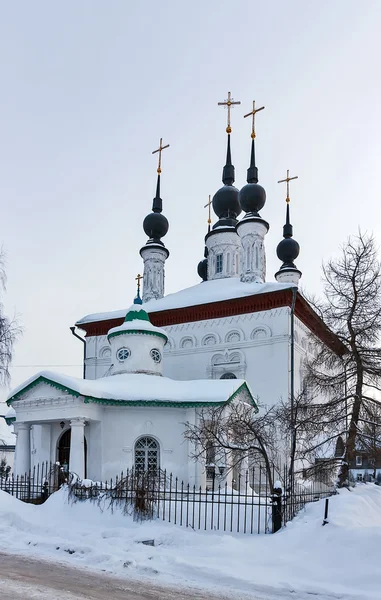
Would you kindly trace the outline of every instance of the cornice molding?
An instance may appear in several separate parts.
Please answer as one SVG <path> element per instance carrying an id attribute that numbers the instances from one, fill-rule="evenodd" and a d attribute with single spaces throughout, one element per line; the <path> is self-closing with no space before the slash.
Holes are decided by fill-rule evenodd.
<path id="1" fill-rule="evenodd" d="M 149 313 L 152 324 L 159 327 L 168 327 L 173 325 L 233 317 L 246 314 L 266 311 L 292 306 L 292 288 L 287 289 L 204 304 Z M 346 351 L 345 347 L 336 335 L 332 333 L 300 293 L 298 291 L 295 308 L 295 315 L 305 326 L 338 355 L 342 355 Z M 123 318 L 119 318 L 85 323 L 79 326 L 86 332 L 86 337 L 105 335 L 108 330 L 123 323 Z"/>

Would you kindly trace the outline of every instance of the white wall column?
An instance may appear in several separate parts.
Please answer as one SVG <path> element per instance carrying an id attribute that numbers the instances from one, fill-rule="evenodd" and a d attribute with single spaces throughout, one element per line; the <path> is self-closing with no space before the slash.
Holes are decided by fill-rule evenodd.
<path id="1" fill-rule="evenodd" d="M 82 480 L 85 476 L 85 455 L 84 438 L 85 418 L 78 418 L 70 420 L 71 430 L 70 457 L 69 462 L 69 471 L 78 475 Z"/>
<path id="2" fill-rule="evenodd" d="M 240 272 L 240 278 L 242 282 L 251 282 L 264 283 L 266 279 L 266 259 L 264 242 L 264 238 L 268 231 L 269 227 L 267 222 L 259 218 L 246 217 L 237 224 L 237 231 L 241 239 L 242 246 Z"/>
<path id="3" fill-rule="evenodd" d="M 169 257 L 169 252 L 164 245 L 150 243 L 152 244 L 147 243 L 140 251 L 141 256 L 144 262 L 143 281 L 143 294 L 142 298 L 143 302 L 147 302 L 152 299 L 161 299 L 164 295 L 165 269 L 165 260 Z"/>
<path id="4" fill-rule="evenodd" d="M 25 474 L 29 472 L 30 468 L 30 423 L 16 423 L 15 428 L 17 431 L 17 438 L 15 460 L 15 474 L 20 476 Z"/>

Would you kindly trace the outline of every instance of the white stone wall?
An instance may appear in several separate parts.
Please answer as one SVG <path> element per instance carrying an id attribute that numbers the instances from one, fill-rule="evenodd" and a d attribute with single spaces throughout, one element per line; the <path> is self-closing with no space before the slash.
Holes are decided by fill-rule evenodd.
<path id="1" fill-rule="evenodd" d="M 209 378 L 219 379 L 224 373 L 232 372 L 238 378 L 242 378 L 247 380 L 255 396 L 258 396 L 261 402 L 270 405 L 287 396 L 288 392 L 289 320 L 289 309 L 283 308 L 263 312 L 172 326 L 166 328 L 169 338 L 169 343 L 165 351 L 164 375 L 181 380 Z"/>
<path id="2" fill-rule="evenodd" d="M 122 470 L 133 467 L 134 463 L 134 451 L 135 443 L 140 437 L 148 435 L 156 439 L 160 447 L 160 467 L 187 483 L 199 485 L 196 470 L 196 465 L 188 459 L 189 450 L 188 443 L 183 440 L 184 424 L 188 419 L 190 410 L 178 408 L 158 407 L 129 407 L 125 408 L 111 407 L 105 407 L 103 421 L 102 479 L 113 477 Z M 192 409 L 192 415 L 196 411 Z"/>
<path id="3" fill-rule="evenodd" d="M 233 227 L 231 231 L 222 231 L 211 235 L 207 237 L 206 244 L 208 251 L 208 280 L 220 279 L 230 277 L 239 277 L 239 269 L 241 246 L 240 238 Z M 222 266 L 222 270 L 219 274 L 216 271 L 217 260 L 216 256 L 221 254 L 223 258 Z"/>
<path id="4" fill-rule="evenodd" d="M 242 248 L 240 255 L 240 278 L 242 282 L 254 282 L 263 283 L 266 279 L 266 258 L 264 242 L 264 238 L 268 230 L 264 223 L 260 221 L 243 220 L 239 224 L 237 230 L 241 240 Z"/>
<path id="5" fill-rule="evenodd" d="M 110 371 L 110 375 L 126 373 L 138 373 L 140 372 L 150 374 L 161 375 L 163 368 L 163 361 L 159 362 L 155 362 L 150 354 L 153 349 L 158 349 L 162 356 L 165 342 L 165 338 L 158 336 L 144 333 L 134 334 L 129 333 L 110 337 L 111 355 L 112 366 Z M 123 348 L 127 348 L 131 355 L 125 360 L 121 362 L 118 358 L 118 351 Z"/>
<path id="6" fill-rule="evenodd" d="M 165 269 L 164 270 L 165 261 L 169 254 L 168 249 L 159 245 L 154 244 L 144 246 L 140 251 L 144 263 L 143 280 L 143 302 L 147 302 L 152 299 L 161 299 L 164 295 L 164 291 Z"/>
<path id="7" fill-rule="evenodd" d="M 239 378 L 247 379 L 254 394 L 260 396 L 261 401 L 270 404 L 287 397 L 289 392 L 290 344 L 290 308 L 283 307 L 278 309 L 224 318 L 170 326 L 165 328 L 169 337 L 168 343 L 164 348 L 163 375 L 179 380 L 213 378 L 218 379 L 223 373 L 232 372 Z M 305 361 L 308 354 L 314 353 L 314 344 L 311 340 L 309 329 L 295 316 L 295 394 L 301 389 L 305 372 Z M 105 358 L 106 336 L 87 337 L 88 353 L 89 358 L 86 364 L 86 377 L 91 379 L 101 377 L 111 368 L 111 358 Z"/>

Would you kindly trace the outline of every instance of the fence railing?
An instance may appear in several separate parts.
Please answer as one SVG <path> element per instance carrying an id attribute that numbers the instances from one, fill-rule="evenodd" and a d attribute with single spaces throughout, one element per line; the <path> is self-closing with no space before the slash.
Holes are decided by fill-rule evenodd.
<path id="1" fill-rule="evenodd" d="M 275 472 L 269 475 L 262 467 L 253 468 L 237 476 L 229 486 L 223 476 L 215 475 L 208 487 L 191 485 L 162 470 L 147 472 L 131 469 L 106 482 L 82 481 L 74 475 L 66 473 L 58 466 L 46 463 L 23 476 L 0 477 L 0 489 L 26 502 L 42 503 L 65 482 L 68 486 L 72 501 L 93 501 L 103 508 L 120 508 L 138 520 L 158 519 L 181 526 L 198 529 L 240 533 L 272 533 L 292 519 L 306 504 L 334 494 L 333 487 L 325 483 L 314 481 L 299 483 L 295 481 L 291 491 L 282 481 L 287 483 L 287 471 L 285 467 L 281 477 Z"/>

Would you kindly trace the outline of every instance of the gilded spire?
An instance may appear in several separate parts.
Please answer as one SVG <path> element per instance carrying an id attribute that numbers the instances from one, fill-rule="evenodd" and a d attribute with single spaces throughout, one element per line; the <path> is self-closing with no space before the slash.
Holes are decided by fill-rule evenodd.
<path id="1" fill-rule="evenodd" d="M 228 98 L 223 102 L 218 102 L 218 105 L 227 108 L 228 115 L 227 116 L 227 122 L 226 133 L 228 134 L 227 147 L 227 152 L 226 163 L 223 169 L 223 173 L 222 180 L 224 184 L 230 186 L 234 183 L 235 177 L 235 170 L 232 164 L 231 156 L 230 135 L 232 131 L 231 122 L 231 108 L 236 105 L 240 105 L 242 103 L 239 101 L 235 101 L 231 97 L 231 92 L 228 92 Z"/>
<path id="2" fill-rule="evenodd" d="M 209 193 L 209 199 L 208 203 L 204 206 L 204 208 L 208 208 L 208 222 L 207 220 L 208 226 L 208 232 L 210 232 L 211 224 L 211 207 L 212 203 L 211 196 Z"/>
<path id="3" fill-rule="evenodd" d="M 290 208 L 289 210 L 290 199 L 289 182 L 298 178 L 299 176 L 289 177 L 289 170 L 287 170 L 287 177 L 283 180 L 279 180 L 278 183 L 287 183 L 286 192 L 286 201 L 287 205 L 286 212 L 286 222 L 283 228 L 283 238 L 291 238 L 293 235 L 293 228 L 290 222 Z"/>
<path id="4" fill-rule="evenodd" d="M 277 181 L 280 183 L 286 182 L 287 185 L 286 190 L 287 188 L 286 201 L 288 205 L 290 202 L 289 183 L 292 180 L 298 179 L 298 176 L 290 177 L 289 176 L 289 170 L 287 170 L 287 175 L 285 179 Z"/>
<path id="5" fill-rule="evenodd" d="M 160 197 L 160 176 L 162 171 L 161 167 L 162 155 L 162 151 L 167 148 L 169 148 L 169 144 L 162 146 L 162 138 L 160 138 L 159 148 L 152 152 L 152 154 L 159 153 L 158 161 L 157 174 L 157 179 L 156 194 L 153 200 L 153 204 L 152 208 L 153 212 L 157 212 L 162 213 L 162 200 Z"/>
<path id="6" fill-rule="evenodd" d="M 255 163 L 255 141 L 256 136 L 255 125 L 255 119 L 256 113 L 262 111 L 265 107 L 263 106 L 257 109 L 255 107 L 255 99 L 253 102 L 253 108 L 251 112 L 247 113 L 244 117 L 245 118 L 252 116 L 252 125 L 251 138 L 252 140 L 251 145 L 251 149 L 250 166 L 247 171 L 247 183 L 258 183 L 258 170 Z"/>
<path id="7" fill-rule="evenodd" d="M 239 101 L 233 101 L 235 100 L 231 98 L 231 92 L 228 92 L 228 98 L 223 102 L 218 102 L 218 105 L 226 107 L 228 112 L 227 119 L 227 123 L 226 132 L 229 136 L 230 135 L 232 131 L 231 124 L 231 108 L 235 106 L 235 105 L 239 105 L 242 103 Z"/>

